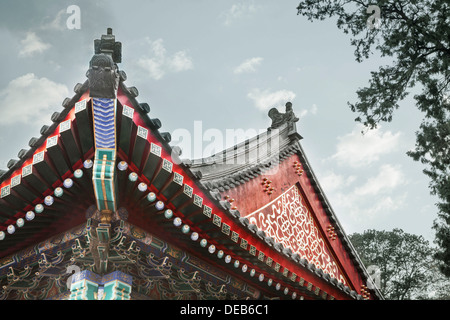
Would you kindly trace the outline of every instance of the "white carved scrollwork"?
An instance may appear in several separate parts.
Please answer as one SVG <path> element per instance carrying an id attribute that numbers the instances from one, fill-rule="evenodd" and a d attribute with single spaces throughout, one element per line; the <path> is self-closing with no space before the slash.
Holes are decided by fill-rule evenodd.
<path id="1" fill-rule="evenodd" d="M 294 185 L 272 202 L 247 216 L 250 222 L 265 232 L 267 236 L 273 237 L 275 241 L 281 243 L 285 247 L 291 248 L 294 253 L 298 253 L 303 258 L 336 279 L 346 285 L 346 282 L 324 241 L 309 209 L 301 195 L 296 185 Z"/>

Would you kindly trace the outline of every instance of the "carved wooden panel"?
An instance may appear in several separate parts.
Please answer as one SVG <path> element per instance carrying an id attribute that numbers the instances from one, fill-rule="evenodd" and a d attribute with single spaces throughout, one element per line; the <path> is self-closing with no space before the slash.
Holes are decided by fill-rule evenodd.
<path id="1" fill-rule="evenodd" d="M 256 225 L 266 233 L 266 235 L 274 238 L 276 242 L 282 243 L 284 247 L 290 247 L 292 251 L 324 271 L 344 284 L 347 283 L 337 264 L 327 246 L 308 206 L 303 198 L 296 184 L 295 184 L 271 202 L 261 208 L 246 216 L 250 222 Z"/>

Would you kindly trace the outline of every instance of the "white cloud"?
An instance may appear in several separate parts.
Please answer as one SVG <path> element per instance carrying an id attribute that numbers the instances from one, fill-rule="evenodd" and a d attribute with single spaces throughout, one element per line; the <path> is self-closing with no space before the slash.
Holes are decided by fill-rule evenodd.
<path id="1" fill-rule="evenodd" d="M 174 73 L 188 70 L 193 69 L 193 63 L 191 58 L 187 54 L 186 50 L 179 51 L 172 55 L 168 55 L 166 49 L 163 44 L 163 40 L 159 39 L 155 41 L 151 41 L 147 39 L 150 45 L 150 57 L 141 57 L 137 62 L 139 66 L 149 73 L 150 77 L 156 80 L 160 79 L 169 72 L 174 72 Z"/>
<path id="2" fill-rule="evenodd" d="M 266 111 L 273 107 L 276 107 L 280 105 L 284 106 L 286 102 L 291 101 L 295 98 L 296 94 L 293 92 L 285 89 L 272 92 L 268 90 L 261 91 L 260 89 L 256 88 L 250 91 L 246 96 L 252 100 L 253 100 L 255 106 L 262 111 Z"/>
<path id="3" fill-rule="evenodd" d="M 162 78 L 165 74 L 165 72 L 163 69 L 162 64 L 155 60 L 150 58 L 141 58 L 138 62 L 139 66 L 143 68 L 148 74 L 152 79 L 158 80 Z"/>
<path id="4" fill-rule="evenodd" d="M 381 167 L 377 175 L 368 179 L 366 183 L 354 191 L 357 196 L 367 196 L 377 195 L 383 193 L 389 193 L 397 187 L 405 184 L 406 182 L 405 178 L 400 166 L 394 166 L 387 164 L 382 166 Z"/>
<path id="5" fill-rule="evenodd" d="M 352 225 L 360 227 L 363 226 L 366 228 L 376 222 L 391 216 L 406 204 L 407 192 L 393 188 L 389 194 L 381 192 L 378 194 L 358 194 L 358 190 L 361 190 L 361 186 L 351 189 L 343 187 L 327 192 L 327 197 L 330 201 L 337 216 L 343 218 Z"/>
<path id="6" fill-rule="evenodd" d="M 61 9 L 53 19 L 49 21 L 48 18 L 50 17 L 46 17 L 40 28 L 43 30 L 59 30 L 59 31 L 67 29 L 66 22 L 66 20 L 68 16 L 66 10 L 67 9 Z"/>
<path id="7" fill-rule="evenodd" d="M 318 109 L 316 104 L 313 104 L 310 109 L 301 109 L 299 113 L 298 112 L 298 116 L 300 119 L 305 117 L 309 114 L 315 115 L 317 113 Z M 295 113 L 295 110 L 294 111 Z"/>
<path id="8" fill-rule="evenodd" d="M 350 186 L 356 179 L 356 176 L 353 175 L 346 177 L 342 175 L 336 174 L 333 172 L 329 172 L 323 176 L 320 180 L 320 184 L 326 193 L 330 191 L 342 189 L 344 187 Z"/>
<path id="9" fill-rule="evenodd" d="M 30 57 L 34 55 L 36 53 L 41 53 L 49 48 L 50 48 L 50 44 L 45 43 L 33 32 L 28 32 L 26 36 L 26 38 L 21 41 L 21 49 L 19 53 L 20 58 L 21 57 Z"/>
<path id="10" fill-rule="evenodd" d="M 354 168 L 361 167 L 368 165 L 379 160 L 380 156 L 395 151 L 399 145 L 401 133 L 399 132 L 395 133 L 395 134 L 390 131 L 382 132 L 381 128 L 370 130 L 364 134 L 360 133 L 363 128 L 361 125 L 357 125 L 357 127 L 350 133 L 344 136 L 338 138 L 337 150 L 335 154 L 331 156 L 331 160 L 336 160 L 339 164 L 349 166 Z"/>
<path id="11" fill-rule="evenodd" d="M 1 104 L 0 115 L 0 124 L 17 124 L 15 123 L 30 124 L 38 122 L 42 123 L 47 123 L 52 112 L 60 107 L 63 100 L 69 94 L 69 90 L 65 85 L 54 82 L 46 78 L 37 78 L 33 73 L 29 73 L 12 80 L 4 89 L 0 91 L 0 100 Z"/>
<path id="12" fill-rule="evenodd" d="M 378 218 L 383 218 L 391 214 L 398 209 L 402 207 L 405 203 L 406 193 L 402 194 L 371 198 L 370 204 L 367 199 L 364 203 L 358 199 L 354 198 L 354 201 L 351 206 L 349 202 L 347 205 L 349 206 L 349 213 L 357 223 L 368 221 L 372 221 Z"/>
<path id="13" fill-rule="evenodd" d="M 370 176 L 362 182 L 359 174 L 365 174 L 368 165 L 374 165 L 382 156 L 398 150 L 401 140 L 401 132 L 384 131 L 380 128 L 368 131 L 363 136 L 362 132 L 363 126 L 357 125 L 352 132 L 338 138 L 336 153 L 327 159 L 338 165 L 348 167 L 352 175 L 348 177 L 342 174 L 328 173 L 323 176 L 320 181 L 338 216 L 342 214 L 351 225 L 363 225 L 368 226 L 389 217 L 406 204 L 407 192 L 402 187 L 409 183 L 400 165 L 384 164 L 369 168 Z"/>
<path id="14" fill-rule="evenodd" d="M 254 57 L 249 59 L 248 59 L 243 62 L 238 66 L 234 69 L 234 73 L 237 74 L 245 73 L 254 72 L 256 71 L 256 67 L 260 65 L 263 60 L 263 58 L 261 57 Z"/>
<path id="15" fill-rule="evenodd" d="M 332 172 L 328 172 L 320 178 L 320 183 L 323 189 L 331 203 L 337 215 L 343 217 L 346 221 L 352 225 L 359 226 L 363 225 L 367 227 L 375 222 L 388 218 L 405 205 L 408 192 L 403 188 L 408 182 L 403 172 L 401 167 L 397 165 L 386 164 L 379 167 L 379 168 L 373 175 L 363 181 L 358 176 L 353 174 L 349 176 Z"/>
<path id="16" fill-rule="evenodd" d="M 232 5 L 232 7 L 223 14 L 224 18 L 224 24 L 227 26 L 231 25 L 234 21 L 241 19 L 248 18 L 257 11 L 258 7 L 258 6 L 254 4 L 254 1 L 247 1 L 245 2 L 237 3 Z"/>
<path id="17" fill-rule="evenodd" d="M 368 226 L 388 218 L 405 205 L 408 193 L 403 187 L 409 183 L 400 165 L 387 164 L 372 166 L 384 155 L 394 152 L 399 148 L 401 141 L 401 132 L 384 131 L 380 128 L 368 131 L 364 135 L 360 132 L 365 128 L 361 125 L 357 125 L 352 132 L 338 138 L 338 142 L 335 154 L 328 158 L 328 163 L 331 159 L 335 164 L 346 167 L 350 170 L 351 176 L 340 173 L 327 172 L 320 181 L 337 215 L 342 215 L 349 224 L 356 226 Z M 361 176 L 366 174 L 368 165 L 372 165 L 369 170 L 370 176 L 362 181 Z"/>
<path id="18" fill-rule="evenodd" d="M 187 56 L 186 52 L 184 51 L 179 51 L 172 56 L 172 58 L 169 58 L 167 62 L 170 70 L 174 72 L 179 72 L 191 69 L 193 69 L 193 64 L 191 58 Z"/>

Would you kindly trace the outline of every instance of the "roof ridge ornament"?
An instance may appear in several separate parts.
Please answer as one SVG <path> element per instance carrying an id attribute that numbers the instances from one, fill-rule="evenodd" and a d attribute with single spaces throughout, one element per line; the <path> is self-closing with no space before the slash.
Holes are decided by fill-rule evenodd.
<path id="1" fill-rule="evenodd" d="M 285 123 L 294 123 L 298 121 L 299 119 L 300 118 L 296 117 L 293 111 L 291 102 L 287 102 L 285 105 L 286 109 L 286 113 L 280 113 L 277 108 L 271 108 L 268 113 L 268 115 L 272 120 L 271 128 L 273 129 L 278 128 L 284 124 Z"/>
<path id="2" fill-rule="evenodd" d="M 120 63 L 122 58 L 122 46 L 121 42 L 115 41 L 115 37 L 112 32 L 112 28 L 107 28 L 107 34 L 101 36 L 101 39 L 94 39 L 94 50 L 95 54 L 101 54 L 101 53 L 105 54 L 110 55 L 114 62 L 115 63 Z"/>
<path id="3" fill-rule="evenodd" d="M 90 97 L 115 99 L 120 78 L 120 72 L 119 74 L 117 63 L 121 62 L 121 43 L 115 41 L 115 37 L 112 33 L 112 29 L 108 27 L 106 35 L 102 35 L 101 39 L 94 40 L 94 45 L 95 53 L 90 62 L 89 69 L 86 74 L 89 80 Z"/>
<path id="4" fill-rule="evenodd" d="M 277 108 L 272 108 L 268 111 L 268 115 L 272 120 L 271 125 L 268 130 L 280 128 L 283 125 L 287 123 L 288 125 L 288 136 L 292 137 L 296 139 L 302 139 L 302 137 L 297 133 L 296 124 L 299 120 L 299 119 L 295 114 L 293 110 L 291 101 L 285 104 L 286 112 L 284 113 L 279 112 Z"/>

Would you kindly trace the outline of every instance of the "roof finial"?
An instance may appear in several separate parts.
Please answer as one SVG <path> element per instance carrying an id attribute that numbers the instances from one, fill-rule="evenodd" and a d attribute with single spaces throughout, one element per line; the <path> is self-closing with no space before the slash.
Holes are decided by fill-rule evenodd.
<path id="1" fill-rule="evenodd" d="M 291 102 L 287 102 L 285 105 L 286 109 L 286 113 L 281 113 L 275 108 L 271 108 L 268 113 L 268 115 L 272 120 L 271 128 L 273 129 L 279 127 L 285 123 L 293 123 L 298 121 L 299 119 L 300 118 L 296 117 L 293 111 Z"/>
<path id="2" fill-rule="evenodd" d="M 115 37 L 112 32 L 112 28 L 107 28 L 107 34 L 101 36 L 101 39 L 94 40 L 94 50 L 96 55 L 102 53 L 110 55 L 115 63 L 121 63 L 121 49 L 122 47 L 121 42 L 116 42 Z"/>
<path id="3" fill-rule="evenodd" d="M 112 28 L 107 28 L 107 35 L 103 34 L 100 39 L 94 40 L 94 45 L 95 53 L 90 62 L 90 66 L 86 76 L 89 78 L 89 84 L 90 96 L 98 98 L 107 98 L 112 99 L 116 97 L 117 90 L 120 77 L 118 69 L 117 63 L 121 62 L 121 43 L 115 41 L 115 37 L 112 33 Z"/>
<path id="4" fill-rule="evenodd" d="M 272 123 L 269 130 L 278 128 L 287 123 L 288 131 L 288 136 L 294 139 L 298 140 L 303 138 L 297 133 L 296 125 L 295 123 L 299 121 L 299 118 L 294 114 L 291 101 L 285 104 L 286 109 L 286 113 L 281 113 L 275 108 L 271 108 L 268 113 L 268 116 L 272 119 Z"/>

